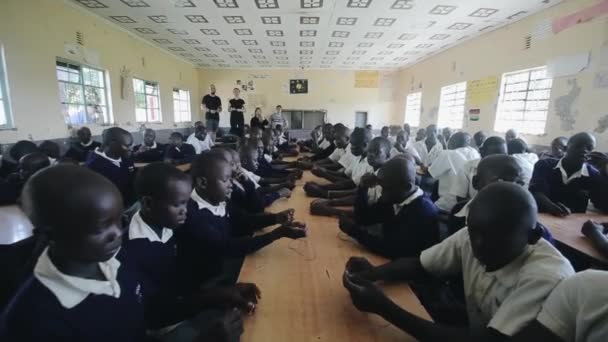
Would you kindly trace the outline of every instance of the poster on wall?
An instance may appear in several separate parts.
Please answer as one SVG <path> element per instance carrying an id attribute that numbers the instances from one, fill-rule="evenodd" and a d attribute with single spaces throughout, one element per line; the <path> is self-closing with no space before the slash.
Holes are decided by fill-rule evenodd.
<path id="1" fill-rule="evenodd" d="M 497 97 L 498 87 L 498 77 L 494 76 L 490 76 L 485 78 L 476 80 L 472 80 L 467 82 L 467 96 L 466 100 L 468 106 L 473 107 L 478 107 L 489 104 L 492 104 Z"/>
<path id="2" fill-rule="evenodd" d="M 474 109 L 470 109 L 468 112 L 469 116 L 469 120 L 472 121 L 479 121 L 480 113 L 480 109 L 476 108 Z"/>
<path id="3" fill-rule="evenodd" d="M 378 88 L 379 84 L 379 71 L 355 71 L 355 83 L 354 88 Z"/>
<path id="4" fill-rule="evenodd" d="M 308 92 L 308 80 L 306 79 L 292 79 L 289 86 L 290 94 L 307 94 Z"/>

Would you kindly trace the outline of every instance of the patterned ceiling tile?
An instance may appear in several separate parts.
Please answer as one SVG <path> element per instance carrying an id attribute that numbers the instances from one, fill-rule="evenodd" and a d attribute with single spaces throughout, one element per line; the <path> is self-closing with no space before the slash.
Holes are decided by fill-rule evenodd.
<path id="1" fill-rule="evenodd" d="M 251 53 L 255 53 L 257 54 L 259 53 L 263 53 L 263 50 L 258 48 L 251 48 L 247 50 Z"/>
<path id="2" fill-rule="evenodd" d="M 493 1 L 491 7 L 480 7 L 482 0 L 324 0 L 67 0 L 101 16 L 163 49 L 199 66 L 255 68 L 274 67 L 329 67 L 353 69 L 370 68 L 383 69 L 409 66 L 467 40 L 526 17 L 547 7 L 547 0 L 525 0 Z M 263 54 L 263 47 L 268 47 L 265 56 L 285 57 L 280 66 L 252 56 Z M 344 59 L 352 54 L 354 50 L 368 52 L 359 60 L 348 60 L 353 64 L 343 65 Z M 565 0 L 550 0 L 551 5 Z M 209 58 L 205 54 L 219 56 Z"/>
<path id="3" fill-rule="evenodd" d="M 365 50 L 356 50 L 351 53 L 354 55 L 363 55 L 367 53 L 367 51 Z"/>

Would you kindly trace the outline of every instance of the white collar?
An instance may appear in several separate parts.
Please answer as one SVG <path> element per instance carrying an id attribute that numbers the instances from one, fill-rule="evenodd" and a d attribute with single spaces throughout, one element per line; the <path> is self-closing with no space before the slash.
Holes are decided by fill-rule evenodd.
<path id="1" fill-rule="evenodd" d="M 214 206 L 205 200 L 197 194 L 195 189 L 193 189 L 191 195 L 191 199 L 195 201 L 198 205 L 198 209 L 207 209 L 215 216 L 223 217 L 226 216 L 226 202 L 221 202 L 218 206 Z"/>
<path id="2" fill-rule="evenodd" d="M 94 152 L 98 155 L 99 155 L 108 160 L 118 167 L 122 166 L 121 165 L 122 159 L 123 158 L 113 159 L 108 156 L 107 156 L 105 152 L 100 151 L 100 147 L 97 147 Z"/>
<path id="3" fill-rule="evenodd" d="M 93 140 L 91 138 L 87 144 L 83 144 L 81 141 L 80 144 L 81 146 L 86 147 L 91 146 L 89 145 L 93 144 Z"/>
<path id="4" fill-rule="evenodd" d="M 393 205 L 393 207 L 395 214 L 398 214 L 404 206 L 408 205 L 415 200 L 420 197 L 423 196 L 424 192 L 423 193 L 422 189 L 418 188 L 414 193 L 405 199 L 405 200 L 398 204 Z"/>
<path id="5" fill-rule="evenodd" d="M 102 281 L 77 277 L 65 274 L 58 270 L 48 256 L 48 246 L 37 261 L 34 271 L 34 276 L 57 297 L 58 300 L 64 308 L 70 309 L 81 303 L 90 294 L 111 296 L 115 298 L 119 298 L 121 293 L 120 285 L 117 279 L 118 270 L 121 264 L 114 256 L 107 261 L 98 263 L 101 271 L 108 280 Z"/>
<path id="6" fill-rule="evenodd" d="M 157 144 L 155 140 L 153 145 L 148 148 L 152 149 L 156 149 L 157 148 Z M 145 143 L 144 144 L 145 146 Z"/>
<path id="7" fill-rule="evenodd" d="M 587 164 L 583 162 L 581 169 L 572 174 L 569 178 L 567 175 L 567 171 L 563 168 L 562 163 L 563 158 L 561 159 L 560 159 L 558 163 L 554 169 L 559 169 L 561 173 L 563 184 L 567 184 L 574 179 L 584 177 L 588 177 L 590 176 L 588 171 Z"/>
<path id="8" fill-rule="evenodd" d="M 464 205 L 460 211 L 454 214 L 455 217 L 466 218 L 468 217 L 469 211 L 470 206 L 472 202 L 472 199 Z"/>
<path id="9" fill-rule="evenodd" d="M 171 229 L 163 228 L 162 231 L 162 237 L 159 238 L 158 234 L 143 220 L 140 214 L 139 210 L 133 217 L 129 226 L 129 230 L 128 234 L 129 240 L 140 239 L 147 239 L 151 242 L 160 242 L 165 243 L 173 236 L 173 232 Z"/>

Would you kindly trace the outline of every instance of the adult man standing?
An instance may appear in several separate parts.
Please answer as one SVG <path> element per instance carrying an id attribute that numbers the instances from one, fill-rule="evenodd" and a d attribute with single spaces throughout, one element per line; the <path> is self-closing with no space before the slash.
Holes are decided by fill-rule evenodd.
<path id="1" fill-rule="evenodd" d="M 282 106 L 277 104 L 275 113 L 273 113 L 270 117 L 270 127 L 274 129 L 277 125 L 281 125 L 284 129 L 288 129 L 288 123 L 282 113 Z"/>
<path id="2" fill-rule="evenodd" d="M 211 84 L 209 87 L 210 93 L 204 96 L 202 100 L 201 109 L 205 112 L 206 126 L 210 131 L 215 133 L 217 131 L 219 124 L 219 114 L 222 110 L 222 106 L 220 97 L 216 96 L 216 88 L 214 84 Z"/>

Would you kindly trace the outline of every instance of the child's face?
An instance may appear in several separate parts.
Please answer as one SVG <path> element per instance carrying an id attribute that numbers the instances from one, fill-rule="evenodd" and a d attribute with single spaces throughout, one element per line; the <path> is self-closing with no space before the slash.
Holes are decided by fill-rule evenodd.
<path id="1" fill-rule="evenodd" d="M 249 171 L 254 172 L 258 169 L 259 164 L 258 157 L 258 153 L 257 149 L 250 149 L 252 150 L 248 150 L 246 154 L 244 155 L 244 159 L 242 159 L 242 163 L 243 167 Z"/>
<path id="2" fill-rule="evenodd" d="M 144 144 L 147 146 L 151 146 L 154 144 L 155 140 L 155 132 L 151 130 L 146 130 L 145 134 L 144 135 Z"/>
<path id="3" fill-rule="evenodd" d="M 356 136 L 351 138 L 351 153 L 356 156 L 360 156 L 364 154 L 366 152 L 368 145 L 368 141 L 362 136 Z"/>
<path id="4" fill-rule="evenodd" d="M 195 133 L 196 138 L 202 141 L 206 139 L 207 134 L 207 130 L 205 129 L 200 129 Z"/>
<path id="5" fill-rule="evenodd" d="M 388 138 L 389 134 L 389 128 L 387 127 L 383 127 L 381 130 L 381 136 L 387 138 Z"/>
<path id="6" fill-rule="evenodd" d="M 566 151 L 568 142 L 567 139 L 563 138 L 559 138 L 554 140 L 551 145 L 552 151 L 552 155 L 557 158 L 559 158 L 563 157 Z"/>
<path id="7" fill-rule="evenodd" d="M 232 171 L 229 163 L 225 161 L 217 161 L 215 165 L 210 166 L 212 169 L 210 176 L 203 180 L 197 180 L 197 191 L 204 193 L 207 198 L 214 204 L 218 204 L 227 200 L 230 196 L 232 192 Z"/>
<path id="8" fill-rule="evenodd" d="M 263 157 L 264 153 L 264 151 L 265 147 L 263 142 L 259 140 L 258 141 L 257 148 L 258 154 L 258 158 L 259 158 Z"/>
<path id="9" fill-rule="evenodd" d="M 126 158 L 129 154 L 129 149 L 132 144 L 132 138 L 130 134 L 122 134 L 116 139 L 110 142 L 109 147 L 110 152 L 113 156 L 117 156 L 121 158 Z"/>
<path id="10" fill-rule="evenodd" d="M 375 170 L 379 169 L 383 165 L 384 165 L 389 158 L 388 153 L 385 148 L 382 147 L 381 144 L 372 143 L 368 149 L 367 154 L 367 160 L 370 166 L 372 166 Z"/>
<path id="11" fill-rule="evenodd" d="M 336 135 L 336 137 L 334 141 L 334 144 L 339 148 L 346 148 L 349 142 L 349 137 L 348 132 L 345 131 L 338 135 Z"/>
<path id="12" fill-rule="evenodd" d="M 183 138 L 179 136 L 172 136 L 171 139 L 171 143 L 175 146 L 180 147 L 183 143 Z"/>
<path id="13" fill-rule="evenodd" d="M 86 129 L 83 128 L 83 129 L 78 130 L 77 135 L 80 141 L 81 142 L 85 144 L 89 142 L 91 139 L 91 132 L 88 128 Z"/>
<path id="14" fill-rule="evenodd" d="M 567 158 L 582 163 L 587 160 L 587 155 L 593 151 L 595 147 L 595 141 L 592 137 L 588 136 L 582 136 L 578 138 L 572 138 L 569 142 L 567 148 Z"/>
<path id="15" fill-rule="evenodd" d="M 419 129 L 416 134 L 416 141 L 420 141 L 424 139 L 426 135 L 426 131 L 423 129 Z"/>
<path id="16" fill-rule="evenodd" d="M 233 174 L 236 174 L 241 166 L 241 163 L 239 154 L 235 151 L 231 151 L 231 158 L 232 156 L 231 163 L 231 169 Z"/>
<path id="17" fill-rule="evenodd" d="M 167 185 L 165 198 L 159 199 L 151 199 L 149 211 L 155 216 L 155 220 L 157 224 L 165 228 L 174 229 L 184 223 L 186 219 L 187 210 L 187 206 L 192 190 L 192 185 L 190 181 L 180 180 L 170 180 Z"/>
<path id="18" fill-rule="evenodd" d="M 405 146 L 408 139 L 406 136 L 408 134 L 404 131 L 401 131 L 397 134 L 396 138 L 396 142 L 400 145 L 401 145 Z"/>

